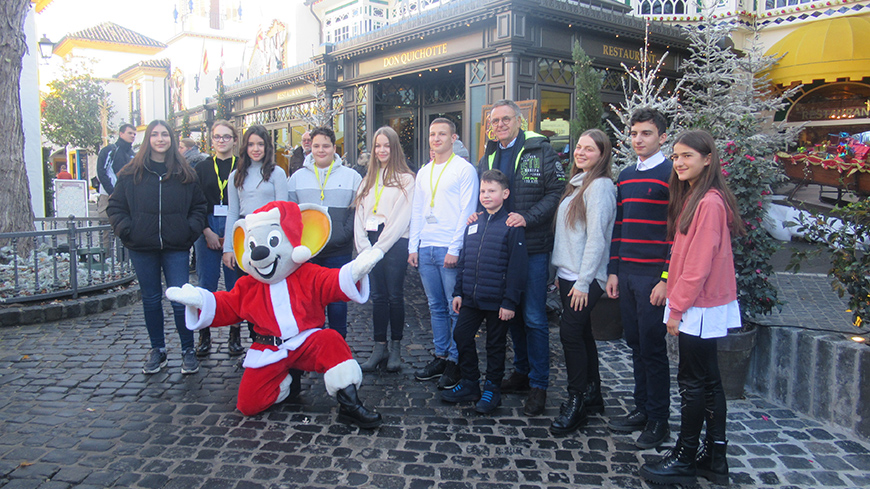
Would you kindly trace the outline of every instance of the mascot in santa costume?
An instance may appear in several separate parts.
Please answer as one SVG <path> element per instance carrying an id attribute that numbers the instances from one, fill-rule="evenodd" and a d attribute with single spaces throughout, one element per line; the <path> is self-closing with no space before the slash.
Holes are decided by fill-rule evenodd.
<path id="1" fill-rule="evenodd" d="M 166 298 L 186 305 L 186 325 L 190 330 L 231 325 L 247 319 L 253 326 L 252 343 L 243 363 L 245 369 L 239 387 L 237 407 L 245 416 L 254 415 L 287 398 L 291 393 L 292 376 L 290 371 L 295 369 L 322 373 L 326 389 L 339 403 L 339 421 L 371 429 L 381 424 L 381 415 L 363 405 L 356 393 L 363 379 L 361 370 L 344 338 L 336 330 L 322 328 L 325 322 L 324 308 L 329 303 L 339 301 L 365 302 L 369 296 L 368 273 L 383 256 L 381 251 L 370 248 L 340 269 L 328 269 L 306 262 L 322 249 L 331 235 L 330 220 L 325 208 L 288 202 L 272 202 L 236 222 L 233 229 L 233 248 L 238 264 L 248 275 L 239 279 L 231 291 L 212 292 L 187 284 L 166 289 Z"/>

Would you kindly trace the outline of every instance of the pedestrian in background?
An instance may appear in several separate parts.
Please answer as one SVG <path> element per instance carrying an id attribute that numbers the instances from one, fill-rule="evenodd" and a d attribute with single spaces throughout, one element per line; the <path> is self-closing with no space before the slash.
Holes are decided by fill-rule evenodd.
<path id="1" fill-rule="evenodd" d="M 741 324 L 731 243 L 731 236 L 745 234 L 743 221 L 738 212 L 736 198 L 726 185 L 714 139 L 706 131 L 687 131 L 678 136 L 674 143 L 673 170 L 670 179 L 670 201 L 668 211 L 668 236 L 673 242 L 667 282 L 667 300 L 664 317 L 668 333 L 678 337 L 679 351 L 678 381 L 681 398 L 681 415 L 680 432 L 675 447 L 657 462 L 644 464 L 639 472 L 642 477 L 653 483 L 695 485 L 696 473 L 717 484 L 729 484 L 729 472 L 726 457 L 726 401 L 721 382 L 717 356 L 717 338 L 725 336 L 729 328 L 738 328 Z M 706 439 L 699 453 L 700 431 L 706 421 Z"/>
<path id="2" fill-rule="evenodd" d="M 581 134 L 573 153 L 574 161 L 569 180 L 558 208 L 555 223 L 555 237 L 552 264 L 557 270 L 557 282 L 563 308 L 560 321 L 560 336 L 564 353 L 567 372 L 567 399 L 561 406 L 560 414 L 551 424 L 551 432 L 556 435 L 567 435 L 586 423 L 588 412 L 604 413 L 597 347 L 592 334 L 591 312 L 602 295 L 606 285 L 610 243 L 616 215 L 616 191 L 611 176 L 611 142 L 602 130 L 592 129 Z"/>
<path id="3" fill-rule="evenodd" d="M 98 154 L 97 163 L 97 177 L 99 181 L 99 188 L 97 204 L 98 215 L 102 218 L 108 219 L 107 209 L 109 198 L 113 191 L 120 172 L 135 156 L 135 152 L 132 147 L 137 133 L 135 126 L 125 123 L 120 126 L 117 141 L 102 148 Z M 111 246 L 112 238 L 109 233 L 103 233 L 101 240 L 102 247 L 108 252 Z"/>
<path id="4" fill-rule="evenodd" d="M 200 163 L 210 159 L 209 155 L 200 151 L 196 142 L 190 138 L 182 138 L 180 141 L 180 149 L 186 161 L 194 168 Z"/>
<path id="5" fill-rule="evenodd" d="M 128 250 L 140 286 L 146 326 L 152 345 L 142 373 L 154 374 L 168 364 L 164 333 L 163 293 L 161 271 L 167 285 L 180 287 L 189 281 L 189 250 L 205 226 L 206 202 L 193 170 L 186 162 L 180 152 L 175 134 L 165 121 L 155 120 L 147 126 L 143 143 L 134 159 L 121 170 L 107 208 L 108 216 L 114 232 Z M 185 306 L 172 302 L 176 329 L 181 341 L 182 355 L 181 372 L 186 375 L 199 371 L 199 362 L 195 356 L 193 333 L 185 326 Z"/>
<path id="6" fill-rule="evenodd" d="M 414 174 L 409 168 L 396 131 L 387 125 L 377 130 L 374 135 L 368 173 L 360 186 L 355 202 L 354 240 L 358 254 L 371 247 L 377 248 L 384 252 L 384 257 L 369 274 L 371 292 L 373 329 L 375 343 L 371 357 L 360 366 L 364 372 L 373 371 L 386 360 L 386 371 L 395 372 L 401 370 L 401 342 L 403 338 L 405 322 L 404 284 L 407 267 L 409 230 L 414 189 Z M 389 325 L 391 343 L 387 349 L 387 331 Z"/>
<path id="7" fill-rule="evenodd" d="M 212 145 L 216 155 L 202 162 L 194 168 L 207 203 L 207 223 L 202 235 L 194 244 L 198 285 L 212 293 L 217 290 L 222 268 L 224 278 L 225 290 L 232 290 L 238 275 L 233 268 L 225 265 L 222 260 L 226 231 L 232 231 L 233 222 L 228 222 L 231 172 L 235 170 L 237 159 L 233 152 L 237 137 L 236 128 L 226 120 L 218 120 L 213 123 L 211 131 Z M 244 353 L 244 348 L 241 344 L 241 324 L 230 325 L 227 352 L 234 356 Z M 199 331 L 196 354 L 201 357 L 209 355 L 211 346 L 211 328 L 205 328 Z"/>
<path id="8" fill-rule="evenodd" d="M 332 222 L 332 233 L 328 242 L 317 256 L 312 257 L 308 262 L 328 268 L 339 268 L 351 261 L 354 241 L 354 215 L 353 202 L 362 179 L 359 173 L 342 164 L 342 159 L 335 152 L 335 135 L 331 128 L 319 127 L 309 132 L 312 138 L 311 151 L 302 168 L 293 174 L 288 181 L 289 200 L 298 204 L 314 204 L 326 207 Z M 347 302 L 336 302 L 327 306 L 328 326 L 347 338 Z"/>

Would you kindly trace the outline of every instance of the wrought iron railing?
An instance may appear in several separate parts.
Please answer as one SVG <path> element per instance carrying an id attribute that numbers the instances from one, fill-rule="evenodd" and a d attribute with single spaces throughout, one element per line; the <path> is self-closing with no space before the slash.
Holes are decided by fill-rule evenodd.
<path id="1" fill-rule="evenodd" d="M 127 253 L 107 223 L 96 218 L 70 218 L 65 219 L 53 218 L 40 218 L 35 220 L 36 231 L 8 233 L 0 233 L 0 300 L 0 304 L 5 304 L 38 301 L 70 296 L 76 298 L 82 293 L 109 288 L 131 282 L 136 277 Z M 24 257 L 18 253 L 23 241 L 30 241 L 30 250 Z"/>

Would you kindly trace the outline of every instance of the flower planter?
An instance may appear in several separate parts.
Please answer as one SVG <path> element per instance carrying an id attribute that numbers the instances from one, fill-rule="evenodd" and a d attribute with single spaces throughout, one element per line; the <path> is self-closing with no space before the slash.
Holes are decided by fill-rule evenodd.
<path id="1" fill-rule="evenodd" d="M 742 330 L 730 330 L 726 336 L 718 339 L 717 350 L 719 368 L 726 399 L 730 400 L 743 398 L 750 357 L 756 342 L 757 326 L 749 325 Z"/>

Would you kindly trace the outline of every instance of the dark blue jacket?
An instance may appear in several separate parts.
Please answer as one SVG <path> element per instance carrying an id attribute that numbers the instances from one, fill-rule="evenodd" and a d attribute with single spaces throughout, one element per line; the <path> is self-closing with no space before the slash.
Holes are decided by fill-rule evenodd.
<path id="1" fill-rule="evenodd" d="M 494 214 L 483 213 L 476 222 L 466 228 L 463 248 L 457 264 L 457 279 L 453 295 L 462 297 L 464 306 L 469 306 L 484 310 L 497 310 L 501 307 L 515 312 L 526 285 L 528 257 L 525 242 L 525 230 L 521 227 L 509 227 L 505 224 L 509 213 L 504 207 Z"/>

